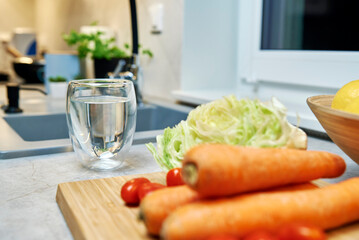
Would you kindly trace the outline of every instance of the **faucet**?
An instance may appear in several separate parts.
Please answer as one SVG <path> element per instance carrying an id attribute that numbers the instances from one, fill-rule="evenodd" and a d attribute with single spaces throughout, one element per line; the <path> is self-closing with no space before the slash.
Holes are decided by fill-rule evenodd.
<path id="1" fill-rule="evenodd" d="M 121 73 L 120 72 L 120 76 L 122 75 L 129 78 L 131 77 L 132 82 L 133 82 L 136 95 L 136 100 L 138 105 L 142 105 L 143 101 L 141 91 L 142 90 L 140 85 L 141 77 L 141 68 L 139 62 L 139 57 L 137 54 L 133 54 L 132 58 L 132 62 L 129 71 Z"/>
<path id="2" fill-rule="evenodd" d="M 110 78 L 124 79 L 131 80 L 134 85 L 136 95 L 136 99 L 137 105 L 142 105 L 143 103 L 140 84 L 141 78 L 141 69 L 139 61 L 138 48 L 138 34 L 137 21 L 136 0 L 129 0 L 130 2 L 131 19 L 132 33 L 132 56 L 130 62 L 126 68 L 124 60 L 120 60 L 114 72 L 109 75 Z"/>

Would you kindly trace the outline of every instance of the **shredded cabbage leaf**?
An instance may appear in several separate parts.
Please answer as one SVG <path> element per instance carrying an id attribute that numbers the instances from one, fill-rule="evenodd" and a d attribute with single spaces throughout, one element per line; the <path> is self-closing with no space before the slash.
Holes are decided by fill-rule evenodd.
<path id="1" fill-rule="evenodd" d="M 307 136 L 303 131 L 289 123 L 286 116 L 287 111 L 284 105 L 275 98 L 267 102 L 262 102 L 258 100 L 242 99 L 238 100 L 235 96 L 231 95 L 221 99 L 205 104 L 199 106 L 190 112 L 186 121 L 182 121 L 173 128 L 166 128 L 163 134 L 157 136 L 157 150 L 152 143 L 145 144 L 156 161 L 162 169 L 167 170 L 177 167 L 181 167 L 181 163 L 185 153 L 194 146 L 203 143 L 221 143 L 234 145 L 260 147 L 273 147 L 306 148 L 307 140 Z"/>

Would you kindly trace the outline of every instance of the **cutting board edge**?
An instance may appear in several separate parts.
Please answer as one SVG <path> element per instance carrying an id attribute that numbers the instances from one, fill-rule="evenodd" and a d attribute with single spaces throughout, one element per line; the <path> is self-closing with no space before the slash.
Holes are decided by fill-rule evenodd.
<path id="1" fill-rule="evenodd" d="M 63 188 L 65 188 L 68 183 L 62 183 L 58 184 L 56 196 L 56 201 L 62 213 L 63 217 L 65 220 L 75 240 L 84 240 L 86 239 L 84 235 L 83 236 L 83 231 L 81 231 L 81 227 L 76 219 L 76 215 L 75 214 L 71 209 L 68 203 L 65 199 L 63 192 Z"/>

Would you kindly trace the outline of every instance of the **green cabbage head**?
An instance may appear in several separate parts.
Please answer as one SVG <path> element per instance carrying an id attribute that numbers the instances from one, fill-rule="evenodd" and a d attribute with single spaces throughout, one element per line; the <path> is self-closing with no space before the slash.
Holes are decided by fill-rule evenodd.
<path id="1" fill-rule="evenodd" d="M 181 167 L 181 162 L 186 152 L 193 146 L 203 143 L 221 143 L 234 145 L 260 147 L 277 147 L 300 148 L 305 149 L 307 144 L 307 136 L 303 131 L 288 122 L 286 116 L 286 107 L 275 98 L 268 102 L 262 102 L 258 100 L 242 99 L 238 100 L 235 96 L 231 95 L 221 99 L 205 104 L 199 106 L 190 112 L 186 121 L 182 121 L 173 128 L 166 128 L 163 134 L 157 136 L 157 150 L 151 142 L 146 145 L 156 161 L 162 169 L 167 170 L 177 167 Z"/>

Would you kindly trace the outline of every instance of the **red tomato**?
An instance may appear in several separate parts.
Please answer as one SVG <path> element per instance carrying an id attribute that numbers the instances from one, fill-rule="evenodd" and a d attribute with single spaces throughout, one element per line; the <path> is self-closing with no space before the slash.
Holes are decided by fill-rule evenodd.
<path id="1" fill-rule="evenodd" d="M 315 226 L 309 224 L 299 223 L 293 223 L 283 226 L 278 232 L 278 240 L 325 240 L 327 239 L 326 235 L 323 230 Z"/>
<path id="2" fill-rule="evenodd" d="M 166 176 L 166 180 L 167 186 L 174 186 L 183 185 L 184 183 L 182 179 L 181 168 L 174 168 L 169 171 L 168 172 Z"/>
<path id="3" fill-rule="evenodd" d="M 272 234 L 268 232 L 264 231 L 256 231 L 252 233 L 247 235 L 247 236 L 242 239 L 244 240 L 277 240 L 277 238 Z"/>
<path id="4" fill-rule="evenodd" d="M 206 239 L 209 240 L 238 240 L 240 239 L 232 235 L 224 234 L 220 234 L 218 235 L 214 235 Z"/>
<path id="5" fill-rule="evenodd" d="M 125 203 L 130 204 L 137 204 L 139 203 L 138 190 L 139 186 L 140 186 L 145 183 L 150 183 L 150 181 L 146 178 L 140 177 L 142 178 L 135 178 L 126 182 L 121 189 L 121 196 Z"/>
<path id="6" fill-rule="evenodd" d="M 141 201 L 143 197 L 144 197 L 151 192 L 162 188 L 165 188 L 166 186 L 162 184 L 156 183 L 145 183 L 141 185 L 138 190 L 138 196 L 140 200 Z"/>

